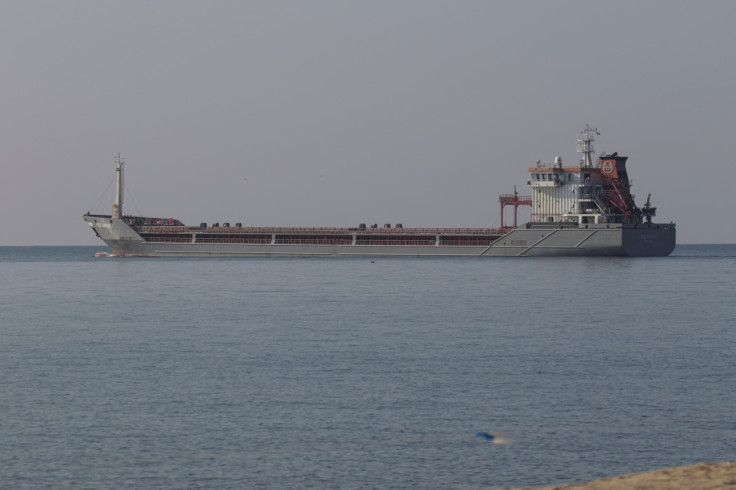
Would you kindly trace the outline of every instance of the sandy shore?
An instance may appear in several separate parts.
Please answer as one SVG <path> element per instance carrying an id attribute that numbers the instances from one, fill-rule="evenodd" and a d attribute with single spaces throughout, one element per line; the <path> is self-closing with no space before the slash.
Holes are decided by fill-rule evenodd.
<path id="1" fill-rule="evenodd" d="M 522 489 L 505 489 L 508 490 L 539 490 L 543 489 L 550 490 L 630 490 L 670 489 L 675 490 L 705 490 L 731 488 L 736 489 L 736 463 L 722 462 L 720 463 L 702 463 L 689 466 L 667 468 L 649 472 L 631 474 L 593 481 L 588 483 L 543 487 L 526 487 Z"/>

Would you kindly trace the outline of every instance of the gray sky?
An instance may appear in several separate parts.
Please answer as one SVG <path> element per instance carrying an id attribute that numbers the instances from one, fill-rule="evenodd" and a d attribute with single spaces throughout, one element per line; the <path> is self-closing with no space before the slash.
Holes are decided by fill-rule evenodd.
<path id="1" fill-rule="evenodd" d="M 126 213 L 178 218 L 186 223 L 240 221 L 248 225 L 355 226 L 359 223 L 402 223 L 406 226 L 499 226 L 498 195 L 518 189 L 526 194 L 527 169 L 538 160 L 577 162 L 576 134 L 587 122 L 601 130 L 595 150 L 625 154 L 640 206 L 650 191 L 661 221 L 677 221 L 679 243 L 736 243 L 732 185 L 736 180 L 736 97 L 735 92 L 736 2 L 728 1 L 353 1 L 51 1 L 3 1 L 0 18 L 0 169 L 0 245 L 102 244 L 80 217 L 87 211 L 110 213 L 115 152 L 121 152 L 126 162 Z"/>

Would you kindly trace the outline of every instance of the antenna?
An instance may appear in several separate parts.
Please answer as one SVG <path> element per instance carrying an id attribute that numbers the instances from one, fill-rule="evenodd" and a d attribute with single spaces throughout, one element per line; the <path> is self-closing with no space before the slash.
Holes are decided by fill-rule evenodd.
<path id="1" fill-rule="evenodd" d="M 111 218 L 121 218 L 123 214 L 123 174 L 124 161 L 121 158 L 120 153 L 117 153 L 115 161 L 116 163 L 116 193 L 115 200 L 113 204 L 112 214 Z"/>
<path id="2" fill-rule="evenodd" d="M 600 135 L 597 128 L 591 128 L 587 123 L 584 130 L 578 133 L 577 144 L 577 152 L 583 154 L 583 157 L 580 161 L 582 167 L 588 168 L 592 166 L 592 156 L 594 153 L 593 143 L 594 139 L 593 133 Z"/>

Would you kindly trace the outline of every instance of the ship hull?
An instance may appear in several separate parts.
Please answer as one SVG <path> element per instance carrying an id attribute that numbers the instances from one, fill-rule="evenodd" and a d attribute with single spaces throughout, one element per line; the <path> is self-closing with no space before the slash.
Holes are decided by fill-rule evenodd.
<path id="1" fill-rule="evenodd" d="M 85 215 L 84 219 L 116 255 L 154 257 L 474 257 L 550 257 L 603 256 L 667 256 L 675 249 L 675 224 L 618 224 L 586 225 L 582 227 L 529 225 L 525 227 L 509 230 L 489 240 L 488 244 L 467 246 L 457 245 L 443 245 L 439 237 L 434 245 L 305 244 L 265 243 L 226 243 L 226 239 L 209 243 L 198 243 L 194 240 L 183 239 L 176 243 L 147 241 L 123 220 L 102 216 Z M 193 236 L 191 232 L 180 234 L 185 237 Z M 352 231 L 345 230 L 344 234 L 349 235 Z"/>

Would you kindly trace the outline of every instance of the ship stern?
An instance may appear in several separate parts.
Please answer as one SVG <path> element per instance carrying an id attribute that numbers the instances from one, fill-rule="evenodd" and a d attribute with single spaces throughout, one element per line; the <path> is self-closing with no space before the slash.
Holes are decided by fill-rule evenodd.
<path id="1" fill-rule="evenodd" d="M 676 245 L 676 227 L 674 223 L 661 224 L 653 223 L 644 223 L 646 224 L 624 225 L 622 232 L 622 244 L 625 254 L 633 257 L 662 257 L 669 256 L 673 251 Z"/>

